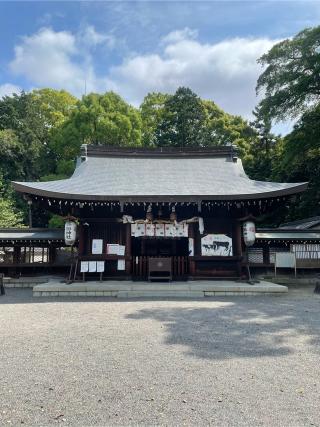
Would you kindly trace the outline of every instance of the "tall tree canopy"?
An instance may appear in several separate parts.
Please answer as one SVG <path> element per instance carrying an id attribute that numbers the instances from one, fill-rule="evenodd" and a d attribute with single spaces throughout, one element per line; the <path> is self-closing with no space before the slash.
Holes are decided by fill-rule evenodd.
<path id="1" fill-rule="evenodd" d="M 266 115 L 259 104 L 253 112 L 254 119 L 250 124 L 255 132 L 256 134 L 253 143 L 250 148 L 250 158 L 246 165 L 246 170 L 252 179 L 262 180 L 268 180 L 272 178 L 273 166 L 278 147 L 281 142 L 281 138 L 273 134 L 271 130 L 272 126 L 270 117 Z"/>
<path id="2" fill-rule="evenodd" d="M 141 145 L 142 123 L 139 111 L 127 103 L 118 95 L 113 92 L 108 92 L 104 94 L 97 94 L 93 93 L 83 97 L 72 111 L 68 120 L 64 121 L 61 125 L 54 133 L 52 139 L 51 148 L 57 156 L 57 168 L 56 172 L 60 175 L 69 174 L 72 169 L 74 164 L 74 160 L 79 153 L 81 144 L 117 145 L 121 146 L 134 145 Z"/>
<path id="3" fill-rule="evenodd" d="M 31 91 L 31 97 L 35 107 L 38 119 L 49 132 L 51 129 L 60 125 L 70 116 L 71 112 L 75 110 L 77 102 L 77 99 L 65 90 L 56 90 L 48 88 Z"/>
<path id="4" fill-rule="evenodd" d="M 313 28 L 308 28 L 300 32 L 291 39 L 285 40 L 273 46 L 270 51 L 261 57 L 258 62 L 267 67 L 258 79 L 257 90 L 263 93 L 263 98 L 256 110 L 257 114 L 256 123 L 265 121 L 268 125 L 261 136 L 268 142 L 271 120 L 286 120 L 290 118 L 299 118 L 292 132 L 283 139 L 276 139 L 276 144 L 271 147 L 255 170 L 262 173 L 265 165 L 271 170 L 270 177 L 277 180 L 290 181 L 310 181 L 309 190 L 290 206 L 288 219 L 293 219 L 315 215 L 319 215 L 320 185 L 320 171 L 319 167 L 320 151 L 319 143 L 320 133 L 319 123 L 320 117 L 320 26 Z M 258 150 L 258 159 L 263 151 Z"/>
<path id="5" fill-rule="evenodd" d="M 142 122 L 142 142 L 144 146 L 153 146 L 157 145 L 156 135 L 155 133 L 159 123 L 163 121 L 166 113 L 165 104 L 171 96 L 167 94 L 159 93 L 149 93 L 144 99 L 140 107 L 140 110 Z"/>
<path id="6" fill-rule="evenodd" d="M 312 110 L 307 112 L 303 115 L 290 134 L 286 136 L 278 148 L 278 156 L 274 159 L 273 170 L 273 178 L 286 181 L 293 181 L 302 182 L 309 181 L 309 190 L 301 196 L 299 203 L 295 202 L 291 205 L 290 214 L 290 218 L 294 219 L 316 215 L 320 215 L 320 123 L 320 104 Z"/>
<path id="7" fill-rule="evenodd" d="M 3 172 L 5 179 L 35 179 L 41 172 L 41 158 L 44 136 L 46 133 L 41 121 L 39 121 L 35 106 L 32 100 L 32 95 L 23 92 L 19 95 L 15 94 L 11 97 L 7 96 L 0 100 L 0 124 L 2 153 L 2 164 L 5 169 Z M 9 164 L 9 169 L 4 165 Z"/>
<path id="8" fill-rule="evenodd" d="M 264 97 L 261 103 L 264 112 L 272 118 L 279 120 L 298 117 L 303 112 L 311 108 L 320 101 L 320 26 L 313 28 L 308 28 L 300 32 L 291 39 L 287 39 L 276 44 L 272 47 L 270 51 L 262 56 L 258 61 L 267 68 L 260 76 L 257 83 L 257 91 L 263 93 Z"/>
<path id="9" fill-rule="evenodd" d="M 205 113 L 205 120 L 203 124 L 202 135 L 203 145 L 207 146 L 228 145 L 232 144 L 237 146 L 241 156 L 246 163 L 251 156 L 251 148 L 255 141 L 257 135 L 251 126 L 244 119 L 239 116 L 234 116 L 227 113 L 220 109 L 213 101 L 203 100 L 202 101 Z"/>
<path id="10" fill-rule="evenodd" d="M 156 144 L 159 146 L 168 146 L 185 147 L 198 145 L 199 146 L 203 146 L 203 128 L 205 120 L 205 110 L 200 98 L 188 88 L 180 87 L 175 94 L 167 99 L 164 104 L 165 113 L 161 118 L 155 130 Z"/>
<path id="11" fill-rule="evenodd" d="M 188 88 L 179 88 L 174 95 L 155 93 L 148 94 L 145 98 L 140 108 L 143 126 L 143 145 L 160 146 L 193 147 L 215 146 L 218 145 L 234 144 L 238 146 L 242 156 L 247 160 L 250 156 L 250 148 L 256 137 L 256 133 L 245 120 L 238 116 L 233 116 L 226 113 L 221 109 L 212 101 L 201 99 Z"/>
<path id="12" fill-rule="evenodd" d="M 69 115 L 76 102 L 76 98 L 64 91 L 58 91 L 51 89 L 43 89 L 25 93 L 15 94 L 11 96 L 6 96 L 0 100 L 0 144 L 1 148 L 0 169 L 1 182 L 2 212 L 10 210 L 12 206 L 16 206 L 17 211 L 23 212 L 26 220 L 27 211 L 22 200 L 11 191 L 10 180 L 36 180 L 55 171 L 57 167 L 56 156 L 51 147 L 52 136 L 55 131 Z M 5 214 L 0 212 L 0 218 L 4 218 Z M 8 215 L 6 215 L 5 223 L 8 223 Z M 13 226 L 15 222 L 12 217 Z"/>
<path id="13" fill-rule="evenodd" d="M 23 216 L 22 211 L 17 208 L 14 201 L 11 196 L 5 188 L 1 174 L 0 175 L 0 228 L 9 227 L 7 228 L 14 227 L 21 227 L 23 224 Z"/>
<path id="14" fill-rule="evenodd" d="M 2 155 L 0 161 L 0 171 L 2 171 L 5 181 L 15 179 L 28 180 L 39 179 L 41 176 L 53 171 L 56 167 L 55 160 L 55 153 L 52 152 L 50 142 L 55 131 L 69 116 L 71 110 L 75 107 L 76 99 L 65 91 L 58 91 L 51 89 L 34 90 L 29 93 L 14 94 L 12 97 L 7 96 L 0 100 L 0 138 L 2 150 Z"/>

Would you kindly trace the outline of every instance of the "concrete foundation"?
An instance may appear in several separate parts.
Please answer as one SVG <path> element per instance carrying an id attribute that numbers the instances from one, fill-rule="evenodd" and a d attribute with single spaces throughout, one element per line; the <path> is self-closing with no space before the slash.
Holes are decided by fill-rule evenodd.
<path id="1" fill-rule="evenodd" d="M 288 292 L 288 287 L 265 281 L 261 281 L 253 285 L 231 281 L 225 281 L 200 281 L 184 282 L 158 283 L 140 282 L 122 281 L 92 282 L 76 283 L 68 284 L 51 281 L 47 283 L 33 286 L 33 297 L 68 296 L 90 297 L 97 296 L 124 298 L 150 298 L 154 297 L 175 298 L 197 298 L 221 296 L 239 296 L 269 294 L 282 294 Z"/>

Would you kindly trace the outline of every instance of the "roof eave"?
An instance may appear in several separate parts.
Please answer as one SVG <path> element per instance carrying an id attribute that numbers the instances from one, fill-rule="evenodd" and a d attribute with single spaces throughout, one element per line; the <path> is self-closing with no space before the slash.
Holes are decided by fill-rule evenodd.
<path id="1" fill-rule="evenodd" d="M 289 196 L 303 192 L 308 188 L 308 183 L 300 183 L 292 187 L 261 193 L 242 194 L 222 195 L 163 195 L 151 196 L 145 195 L 141 196 L 133 195 L 123 195 L 119 196 L 109 195 L 96 195 L 74 194 L 55 192 L 37 188 L 18 182 L 12 182 L 12 183 L 15 190 L 20 193 L 25 194 L 48 198 L 52 198 L 68 200 L 99 201 L 110 201 L 114 200 L 118 201 L 139 202 L 167 201 L 170 202 L 177 201 L 188 202 L 206 200 L 221 201 L 232 200 L 243 200 L 264 199 Z"/>

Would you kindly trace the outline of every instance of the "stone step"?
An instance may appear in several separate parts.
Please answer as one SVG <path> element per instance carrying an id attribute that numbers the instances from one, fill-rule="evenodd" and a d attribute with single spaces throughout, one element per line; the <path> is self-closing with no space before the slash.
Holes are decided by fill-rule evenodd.
<path id="1" fill-rule="evenodd" d="M 69 284 L 51 281 L 51 282 L 37 285 L 33 287 L 33 294 L 35 297 L 44 296 L 78 296 L 82 297 L 87 296 L 101 296 L 123 298 L 147 298 L 151 297 L 176 298 L 198 298 L 218 296 L 236 296 L 270 294 L 282 294 L 288 291 L 288 287 L 264 281 L 253 285 L 246 283 L 241 283 L 230 281 L 215 282 L 205 281 L 197 281 L 181 283 L 180 282 L 166 283 L 133 282 L 127 281 L 91 282 L 75 283 Z"/>

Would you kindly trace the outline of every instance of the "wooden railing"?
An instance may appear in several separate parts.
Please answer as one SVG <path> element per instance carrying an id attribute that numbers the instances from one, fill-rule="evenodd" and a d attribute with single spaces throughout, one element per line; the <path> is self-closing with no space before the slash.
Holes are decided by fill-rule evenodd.
<path id="1" fill-rule="evenodd" d="M 189 271 L 189 261 L 187 256 L 173 256 L 169 257 L 172 261 L 172 275 L 174 280 L 184 279 L 188 277 Z M 134 279 L 147 280 L 148 276 L 148 268 L 149 260 L 150 256 L 133 256 L 132 259 L 132 274 Z"/>

